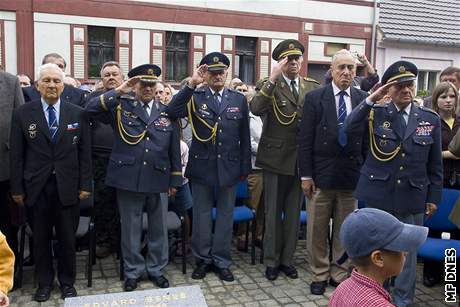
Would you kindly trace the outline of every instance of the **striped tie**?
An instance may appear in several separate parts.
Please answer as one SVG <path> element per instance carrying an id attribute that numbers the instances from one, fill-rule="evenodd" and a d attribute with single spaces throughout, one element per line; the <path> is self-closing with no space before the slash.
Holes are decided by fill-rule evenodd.
<path id="1" fill-rule="evenodd" d="M 55 139 L 58 129 L 58 124 L 56 116 L 56 111 L 54 107 L 55 106 L 48 106 L 48 118 L 49 130 L 52 143 L 56 142 L 55 141 Z"/>
<path id="2" fill-rule="evenodd" d="M 344 124 L 347 114 L 346 106 L 344 96 L 349 94 L 344 91 L 342 91 L 338 94 L 340 94 L 339 100 L 338 115 L 338 140 L 339 144 L 343 147 L 345 147 L 347 143 L 347 137 L 345 133 Z"/>

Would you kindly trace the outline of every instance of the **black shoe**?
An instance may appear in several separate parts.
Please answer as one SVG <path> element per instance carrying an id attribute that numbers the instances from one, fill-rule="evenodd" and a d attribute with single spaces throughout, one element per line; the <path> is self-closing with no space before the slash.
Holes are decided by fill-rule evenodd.
<path id="1" fill-rule="evenodd" d="M 38 302 L 44 302 L 48 300 L 49 300 L 52 289 L 52 287 L 39 287 L 36 291 L 34 295 L 33 299 Z"/>
<path id="2" fill-rule="evenodd" d="M 123 285 L 124 291 L 128 292 L 133 291 L 137 288 L 137 279 L 131 279 L 129 278 L 124 281 L 124 287 Z"/>
<path id="3" fill-rule="evenodd" d="M 231 271 L 227 268 L 221 268 L 215 267 L 215 272 L 221 280 L 229 282 L 233 282 L 234 281 L 234 277 Z"/>
<path id="4" fill-rule="evenodd" d="M 329 284 L 330 285 L 335 288 L 339 286 L 341 282 L 338 282 L 331 278 L 330 277 Z"/>
<path id="5" fill-rule="evenodd" d="M 75 288 L 72 286 L 62 286 L 60 287 L 61 293 L 61 298 L 64 299 L 70 297 L 75 297 L 77 296 L 77 292 Z"/>
<path id="6" fill-rule="evenodd" d="M 310 288 L 311 294 L 318 295 L 323 295 L 327 286 L 327 281 L 322 281 L 320 282 L 312 282 L 310 286 Z"/>
<path id="7" fill-rule="evenodd" d="M 425 276 L 424 274 L 423 279 L 423 283 L 425 286 L 430 288 L 436 285 L 437 284 L 441 281 L 441 279 L 431 276 Z"/>
<path id="8" fill-rule="evenodd" d="M 163 275 L 161 276 L 156 277 L 154 276 L 149 276 L 149 279 L 155 284 L 159 287 L 162 288 L 169 288 L 169 282 Z"/>
<path id="9" fill-rule="evenodd" d="M 279 268 L 279 270 L 283 272 L 286 276 L 292 279 L 297 279 L 298 277 L 298 273 L 295 267 L 291 265 L 290 266 L 280 265 Z"/>
<path id="10" fill-rule="evenodd" d="M 277 279 L 279 274 L 279 272 L 278 268 L 272 267 L 266 267 L 265 276 L 267 279 L 272 281 Z"/>
<path id="11" fill-rule="evenodd" d="M 200 263 L 195 269 L 192 274 L 191 277 L 196 280 L 199 279 L 203 279 L 206 275 L 207 273 L 211 271 L 211 265 L 209 264 L 204 263 Z"/>

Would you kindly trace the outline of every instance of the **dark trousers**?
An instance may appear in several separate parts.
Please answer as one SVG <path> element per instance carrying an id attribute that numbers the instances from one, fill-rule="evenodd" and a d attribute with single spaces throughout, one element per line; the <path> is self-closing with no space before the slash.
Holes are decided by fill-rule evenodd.
<path id="1" fill-rule="evenodd" d="M 48 180 L 37 200 L 29 211 L 33 222 L 34 250 L 36 271 L 38 279 L 39 287 L 52 286 L 54 279 L 53 259 L 52 250 L 53 228 L 54 226 L 58 247 L 58 278 L 60 285 L 73 286 L 75 281 L 76 269 L 76 250 L 75 233 L 78 226 L 79 218 L 79 208 L 78 203 L 71 206 L 63 206 L 59 199 L 56 178 L 53 174 Z"/>
<path id="2" fill-rule="evenodd" d="M 13 251 L 16 257 L 17 256 L 18 246 L 18 226 L 13 224 L 13 219 L 11 209 L 11 201 L 9 194 L 10 187 L 9 186 L 9 181 L 0 181 L 0 230 L 6 237 L 8 244 Z"/>

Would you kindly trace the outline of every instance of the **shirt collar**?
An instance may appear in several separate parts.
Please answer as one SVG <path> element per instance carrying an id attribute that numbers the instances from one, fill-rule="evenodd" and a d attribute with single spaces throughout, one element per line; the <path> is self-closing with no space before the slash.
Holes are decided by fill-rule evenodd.
<path id="1" fill-rule="evenodd" d="M 404 109 L 404 113 L 408 115 L 409 115 L 411 111 L 412 103 L 409 103 L 407 107 L 405 108 Z M 394 105 L 398 111 L 399 112 L 402 110 L 395 104 Z"/>
<path id="2" fill-rule="evenodd" d="M 43 111 L 47 112 L 48 110 L 49 104 L 42 98 L 41 97 L 41 102 L 43 110 Z M 54 106 L 55 111 L 59 111 L 60 109 L 60 99 L 58 99 L 58 100 L 54 105 L 53 103 L 53 108 Z"/>
<path id="3" fill-rule="evenodd" d="M 376 281 L 360 273 L 355 269 L 353 269 L 351 276 L 352 280 L 356 283 L 360 284 L 368 288 L 374 289 L 376 291 L 381 295 L 387 300 L 391 302 L 391 298 L 389 293 L 384 289 L 382 285 L 381 285 Z"/>
<path id="4" fill-rule="evenodd" d="M 291 81 L 293 80 L 290 79 L 283 73 L 283 75 L 282 73 L 283 77 L 288 85 L 291 85 Z M 296 86 L 299 86 L 299 77 L 296 77 L 294 80 L 296 82 Z"/>
<path id="5" fill-rule="evenodd" d="M 342 90 L 336 85 L 335 84 L 333 80 L 331 83 L 332 84 L 334 96 L 335 96 L 339 95 Z M 350 91 L 351 93 L 350 87 L 343 91 L 345 91 L 350 98 L 351 96 Z"/>
<path id="6" fill-rule="evenodd" d="M 219 94 L 222 98 L 223 96 L 223 92 L 225 88 L 222 88 L 219 92 Z M 214 96 L 215 92 L 214 90 L 209 87 L 210 90 L 213 96 Z"/>

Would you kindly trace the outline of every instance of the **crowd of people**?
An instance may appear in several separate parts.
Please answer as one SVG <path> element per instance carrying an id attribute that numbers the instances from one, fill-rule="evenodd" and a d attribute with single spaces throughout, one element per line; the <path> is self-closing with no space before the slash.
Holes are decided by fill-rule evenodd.
<path id="1" fill-rule="evenodd" d="M 30 253 L 24 265 L 35 265 L 38 285 L 33 300 L 40 302 L 48 301 L 54 285 L 53 257 L 57 258 L 57 278 L 63 299 L 78 295 L 75 288 L 76 262 L 75 232 L 78 226 L 80 200 L 94 196 L 97 255 L 100 259 L 119 252 L 124 265 L 124 291 L 134 291 L 143 273 L 159 288 L 172 287 L 165 274 L 170 252 L 167 228 L 168 203 L 178 207 L 185 213 L 186 238 L 196 262 L 191 279 L 202 279 L 213 270 L 222 281 L 233 282 L 231 247 L 233 239 L 238 250 L 246 248 L 245 226 L 233 227 L 233 212 L 238 184 L 246 180 L 249 192 L 247 203 L 256 213 L 256 244 L 262 248 L 266 279 L 273 281 L 282 273 L 293 280 L 299 276 L 293 261 L 299 235 L 301 209 L 306 208 L 308 219 L 306 235 L 308 264 L 312 274 L 310 290 L 313 295 L 322 295 L 328 286 L 336 288 L 330 300 L 330 306 L 408 306 L 414 301 L 417 249 L 429 235 L 435 237 L 441 234 L 423 227 L 424 220 L 436 212 L 443 187 L 458 189 L 460 184 L 460 165 L 458 154 L 448 147 L 459 129 L 458 113 L 460 68 L 448 67 L 440 74 L 440 82 L 425 101 L 416 99 L 417 67 L 411 62 L 399 61 L 389 66 L 380 78 L 365 56 L 341 50 L 334 55 L 323 85 L 300 74 L 305 49 L 301 42 L 290 39 L 281 42 L 271 53 L 275 63 L 269 76 L 261 80 L 253 87 L 236 78 L 227 85 L 227 71 L 231 61 L 221 52 L 212 52 L 203 57 L 191 76 L 181 82 L 179 90 L 160 80 L 161 68 L 152 64 L 143 64 L 125 73 L 117 62 L 112 61 L 102 64 L 99 80 L 94 85 L 84 84 L 65 74 L 66 60 L 53 52 L 44 57 L 35 82 L 25 74 L 14 76 L 1 71 L 0 103 L 5 110 L 1 115 L 0 183 L 2 218 L 0 228 L 17 256 L 18 226 L 26 221 L 31 228 Z M 442 281 L 443 271 L 440 263 L 425 261 L 423 283 L 430 287 Z M 0 269 L 0 306 L 8 306 L 7 292 L 12 286 L 12 263 L 7 270 Z M 15 259 L 0 232 L 0 256 Z M 144 247 L 141 240 L 144 212 L 148 220 L 147 242 Z M 366 76 L 356 77 L 357 65 L 365 66 Z M 358 209 L 358 199 L 366 208 Z M 212 208 L 217 210 L 213 223 Z"/>

